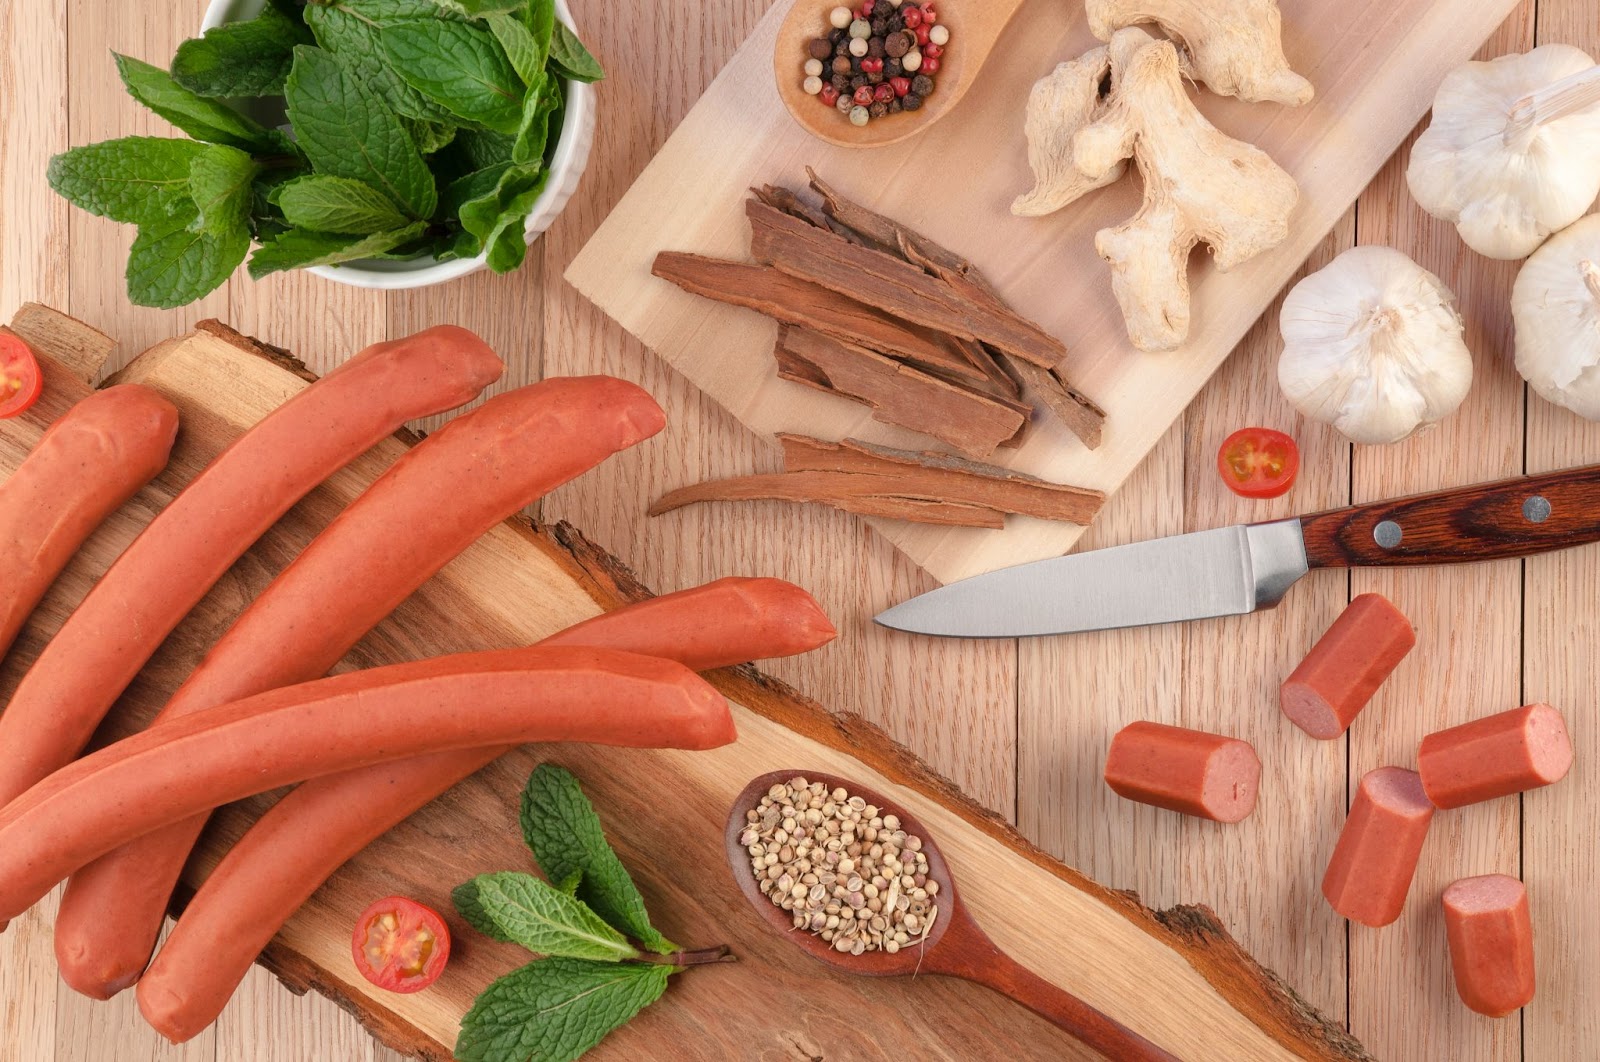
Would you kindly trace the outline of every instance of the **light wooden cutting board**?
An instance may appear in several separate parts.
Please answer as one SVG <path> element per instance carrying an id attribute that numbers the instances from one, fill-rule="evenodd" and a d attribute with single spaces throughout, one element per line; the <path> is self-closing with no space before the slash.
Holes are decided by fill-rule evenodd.
<path id="1" fill-rule="evenodd" d="M 1444 73 L 1469 58 L 1515 5 L 1511 0 L 1282 0 L 1285 46 L 1292 67 L 1312 80 L 1318 95 L 1304 108 L 1245 103 L 1198 92 L 1200 107 L 1222 131 L 1262 146 L 1298 180 L 1301 195 L 1286 243 L 1224 275 L 1200 252 L 1192 259 L 1193 329 L 1183 350 L 1143 355 L 1130 347 L 1104 264 L 1093 251 L 1094 232 L 1128 218 L 1138 206 L 1138 183 L 1131 178 L 1043 219 L 1013 218 L 1008 204 L 1031 185 L 1022 130 L 1024 104 L 1033 81 L 1092 46 L 1080 0 L 1028 0 L 960 108 L 925 134 L 895 146 L 867 151 L 833 148 L 807 136 L 785 111 L 771 79 L 772 43 L 789 2 L 778 0 L 565 274 L 578 289 L 757 433 L 796 431 L 831 438 L 850 436 L 896 445 L 927 446 L 926 438 L 876 423 L 862 406 L 777 379 L 771 355 L 776 326 L 757 314 L 690 296 L 648 272 L 656 252 L 669 249 L 746 259 L 749 236 L 742 205 L 747 187 L 766 182 L 802 187 L 807 164 L 840 189 L 972 259 L 1017 309 L 1066 340 L 1068 377 L 1109 411 L 1105 442 L 1093 453 L 1053 422 L 1045 421 L 1005 463 L 1053 480 L 1114 491 L 1139 463 L 1426 111 Z M 1005 530 L 945 529 L 879 520 L 869 522 L 942 582 L 1066 552 L 1084 531 L 1076 526 L 1010 516 Z"/>

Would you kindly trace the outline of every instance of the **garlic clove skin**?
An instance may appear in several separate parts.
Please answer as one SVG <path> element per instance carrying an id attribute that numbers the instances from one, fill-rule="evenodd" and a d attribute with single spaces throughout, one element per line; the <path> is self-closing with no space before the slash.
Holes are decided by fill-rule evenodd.
<path id="1" fill-rule="evenodd" d="M 1463 242 L 1485 257 L 1506 260 L 1527 257 L 1549 236 L 1583 215 L 1600 192 L 1600 106 L 1521 128 L 1513 119 L 1513 109 L 1530 94 L 1596 65 L 1584 51 L 1566 44 L 1548 44 L 1524 53 L 1465 63 L 1445 77 L 1434 100 L 1431 123 L 1414 145 L 1407 170 L 1407 183 L 1415 200 L 1431 215 L 1455 223 Z"/>
<path id="2" fill-rule="evenodd" d="M 1310 419 L 1328 423 L 1357 444 L 1393 444 L 1456 410 L 1470 389 L 1473 367 L 1451 291 L 1435 276 L 1395 249 L 1381 246 L 1359 246 L 1343 252 L 1327 266 L 1299 281 L 1285 298 L 1279 321 L 1285 345 L 1277 367 L 1281 389 L 1297 410 Z"/>
<path id="3" fill-rule="evenodd" d="M 1523 265 L 1514 284 L 1511 297 L 1515 331 L 1515 361 L 1518 372 L 1544 398 L 1589 420 L 1600 420 L 1600 215 L 1589 215 L 1565 229 L 1541 246 Z"/>

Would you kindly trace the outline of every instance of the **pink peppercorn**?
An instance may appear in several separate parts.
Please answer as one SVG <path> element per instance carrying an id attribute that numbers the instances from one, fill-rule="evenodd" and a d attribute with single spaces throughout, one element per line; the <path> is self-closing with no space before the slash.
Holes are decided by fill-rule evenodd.
<path id="1" fill-rule="evenodd" d="M 931 76 L 937 72 L 940 66 L 940 60 L 936 58 L 924 58 L 918 72 L 922 74 Z"/>
<path id="2" fill-rule="evenodd" d="M 888 83 L 896 97 L 904 97 L 910 92 L 911 86 L 910 78 L 899 76 L 889 79 Z"/>
<path id="3" fill-rule="evenodd" d="M 861 69 L 863 73 L 882 73 L 885 61 L 881 58 L 867 57 L 860 60 Z"/>
<path id="4" fill-rule="evenodd" d="M 887 102 L 895 97 L 895 92 L 891 85 L 887 84 L 880 84 L 874 88 L 874 101 Z"/>
<path id="5" fill-rule="evenodd" d="M 942 56 L 943 48 L 936 44 L 929 43 L 921 49 L 924 61 L 931 60 L 937 60 Z"/>
<path id="6" fill-rule="evenodd" d="M 864 85 L 855 90 L 853 97 L 855 103 L 860 106 L 869 106 L 874 100 L 874 92 L 872 87 L 868 85 Z"/>
<path id="7" fill-rule="evenodd" d="M 923 21 L 930 24 L 937 22 L 938 18 L 938 13 L 935 4 L 931 1 L 922 5 L 921 10 Z"/>
<path id="8" fill-rule="evenodd" d="M 926 47 L 930 42 L 931 27 L 925 24 L 917 27 L 914 31 L 917 42 L 919 46 Z"/>
<path id="9" fill-rule="evenodd" d="M 901 11 L 903 21 L 906 28 L 914 30 L 921 26 L 924 20 L 924 15 L 922 9 L 914 7 L 907 7 Z"/>
<path id="10" fill-rule="evenodd" d="M 825 83 L 822 88 L 819 95 L 822 102 L 826 105 L 831 107 L 836 105 L 839 94 L 838 89 L 834 87 L 831 83 Z"/>

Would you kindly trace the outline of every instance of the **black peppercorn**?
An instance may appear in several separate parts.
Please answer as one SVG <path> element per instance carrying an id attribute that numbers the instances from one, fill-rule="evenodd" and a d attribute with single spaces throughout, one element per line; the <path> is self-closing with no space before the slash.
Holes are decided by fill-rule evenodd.
<path id="1" fill-rule="evenodd" d="M 863 69 L 859 58 L 852 58 L 851 63 L 851 75 L 859 75 L 863 73 Z"/>
<path id="2" fill-rule="evenodd" d="M 926 97 L 932 94 L 935 86 L 932 78 L 923 74 L 918 74 L 912 80 L 912 92 L 919 97 Z"/>
<path id="3" fill-rule="evenodd" d="M 874 101 L 869 108 L 869 115 L 873 118 L 880 118 L 884 116 L 888 113 L 888 103 L 884 101 Z"/>
<path id="4" fill-rule="evenodd" d="M 886 38 L 884 42 L 885 53 L 889 56 L 897 59 L 907 54 L 915 43 L 915 36 L 908 31 L 902 31 Z"/>
<path id="5" fill-rule="evenodd" d="M 820 60 L 825 59 L 832 55 L 835 47 L 834 42 L 824 37 L 819 37 L 809 41 L 808 52 L 810 57 Z"/>
<path id="6" fill-rule="evenodd" d="M 849 58 L 848 39 L 839 42 L 835 45 L 833 54 L 837 57 Z"/>
<path id="7" fill-rule="evenodd" d="M 851 91 L 850 78 L 845 74 L 835 73 L 831 79 L 831 84 L 836 91 L 842 94 Z"/>
<path id="8" fill-rule="evenodd" d="M 879 37 L 875 37 L 869 40 L 868 51 L 869 56 L 875 58 L 884 58 L 886 53 L 885 44 L 883 39 Z"/>
<path id="9" fill-rule="evenodd" d="M 870 84 L 875 86 L 881 84 L 886 79 L 882 71 L 873 71 L 866 74 L 867 79 Z"/>
<path id="10" fill-rule="evenodd" d="M 874 16 L 878 18 L 887 18 L 897 12 L 897 7 L 893 0 L 877 0 L 873 9 Z"/>
<path id="11" fill-rule="evenodd" d="M 900 60 L 891 58 L 885 60 L 885 64 L 884 73 L 887 78 L 892 78 L 902 76 L 903 72 L 903 67 Z"/>
<path id="12" fill-rule="evenodd" d="M 872 35 L 876 37 L 881 37 L 887 32 L 887 19 L 878 18 L 871 21 L 870 26 Z"/>
<path id="13" fill-rule="evenodd" d="M 903 107 L 902 100 L 897 97 L 888 102 L 888 113 L 893 114 L 900 113 Z"/>
<path id="14" fill-rule="evenodd" d="M 831 69 L 835 75 L 850 75 L 852 68 L 850 57 L 846 56 L 839 56 L 834 58 Z"/>
<path id="15" fill-rule="evenodd" d="M 848 43 L 848 30 L 844 28 L 835 28 L 829 34 L 829 40 L 836 45 L 842 41 Z"/>
<path id="16" fill-rule="evenodd" d="M 868 85 L 868 81 L 866 75 L 857 75 L 851 79 L 850 83 L 852 92 Z"/>
<path id="17" fill-rule="evenodd" d="M 903 110 L 908 111 L 914 111 L 919 110 L 922 104 L 922 100 L 920 96 L 913 92 L 908 94 L 901 99 Z"/>

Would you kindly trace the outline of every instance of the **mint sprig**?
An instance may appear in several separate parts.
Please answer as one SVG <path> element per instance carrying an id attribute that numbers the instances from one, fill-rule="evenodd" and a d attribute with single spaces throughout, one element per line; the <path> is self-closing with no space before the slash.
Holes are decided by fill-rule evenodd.
<path id="1" fill-rule="evenodd" d="M 549 883 L 523 873 L 485 873 L 459 886 L 451 897 L 457 910 L 474 928 L 502 942 L 517 943 L 544 958 L 498 978 L 480 995 L 463 1019 L 454 1055 L 461 1062 L 568 1062 L 579 1057 L 664 994 L 670 976 L 692 965 L 732 960 L 725 947 L 683 953 L 651 926 L 639 892 L 604 835 L 599 817 L 570 772 L 547 763 L 534 770 L 522 797 L 521 816 L 525 837 Z M 627 937 L 665 955 L 664 959 L 635 950 Z"/>
<path id="2" fill-rule="evenodd" d="M 547 161 L 565 114 L 563 84 L 601 76 L 593 57 L 555 17 L 554 0 L 270 0 L 258 17 L 214 28 L 180 46 L 169 71 L 128 55 L 115 58 L 128 93 L 190 138 L 130 137 L 76 148 L 53 159 L 47 176 L 53 189 L 87 211 L 139 227 L 127 268 L 129 297 L 140 304 L 169 307 L 195 300 L 221 285 L 257 241 L 249 272 L 256 278 L 285 269 L 373 258 L 404 259 L 430 254 L 441 260 L 482 254 L 495 272 L 515 270 L 526 257 L 525 220 L 549 182 Z"/>

